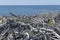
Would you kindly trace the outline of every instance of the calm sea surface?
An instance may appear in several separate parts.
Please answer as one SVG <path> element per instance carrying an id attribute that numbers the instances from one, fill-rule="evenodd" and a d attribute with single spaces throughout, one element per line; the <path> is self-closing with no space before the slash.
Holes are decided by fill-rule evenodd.
<path id="1" fill-rule="evenodd" d="M 60 5 L 13 5 L 15 6 L 11 5 L 10 6 L 6 5 L 0 5 L 0 16 L 6 16 L 10 15 L 9 12 L 11 12 L 16 15 L 31 15 L 38 14 L 50 11 L 55 12 L 60 11 Z"/>

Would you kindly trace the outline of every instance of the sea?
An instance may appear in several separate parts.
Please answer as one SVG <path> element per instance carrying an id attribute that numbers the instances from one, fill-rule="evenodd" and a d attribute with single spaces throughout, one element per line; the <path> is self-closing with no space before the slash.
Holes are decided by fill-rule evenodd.
<path id="1" fill-rule="evenodd" d="M 55 12 L 60 12 L 60 5 L 0 5 L 0 16 L 10 16 L 10 12 L 16 15 L 33 15 L 40 14 L 48 12 L 52 12 L 57 13 Z"/>

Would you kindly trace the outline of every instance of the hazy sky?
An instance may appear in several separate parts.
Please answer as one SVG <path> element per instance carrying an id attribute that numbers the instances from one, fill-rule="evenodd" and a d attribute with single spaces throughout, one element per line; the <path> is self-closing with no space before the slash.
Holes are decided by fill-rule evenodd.
<path id="1" fill-rule="evenodd" d="M 60 0 L 0 0 L 0 5 L 60 5 Z"/>

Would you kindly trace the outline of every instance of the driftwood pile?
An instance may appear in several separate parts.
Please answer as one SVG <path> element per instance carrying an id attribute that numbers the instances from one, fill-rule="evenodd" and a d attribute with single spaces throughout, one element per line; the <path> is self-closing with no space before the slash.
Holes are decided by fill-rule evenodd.
<path id="1" fill-rule="evenodd" d="M 55 21 L 56 19 L 56 25 L 54 27 L 50 27 L 46 22 L 42 21 L 46 19 L 43 18 L 42 20 L 40 17 L 34 16 L 29 17 L 27 16 L 21 17 L 15 16 L 13 13 L 12 15 L 17 19 L 11 18 L 13 19 L 9 19 L 4 23 L 6 24 L 3 24 L 0 28 L 0 40 L 60 40 L 60 25 L 57 21 L 58 19 L 59 21 L 60 19 L 59 18 L 57 19 L 57 16 L 54 17 Z M 11 14 L 11 13 L 10 12 L 10 14 Z M 48 19 L 48 18 L 47 17 L 47 19 Z"/>

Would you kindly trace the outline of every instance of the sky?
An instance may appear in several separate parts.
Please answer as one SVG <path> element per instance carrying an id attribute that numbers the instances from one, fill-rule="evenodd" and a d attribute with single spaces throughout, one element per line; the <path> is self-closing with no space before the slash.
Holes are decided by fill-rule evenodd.
<path id="1" fill-rule="evenodd" d="M 0 5 L 60 5 L 60 0 L 0 0 Z"/>

